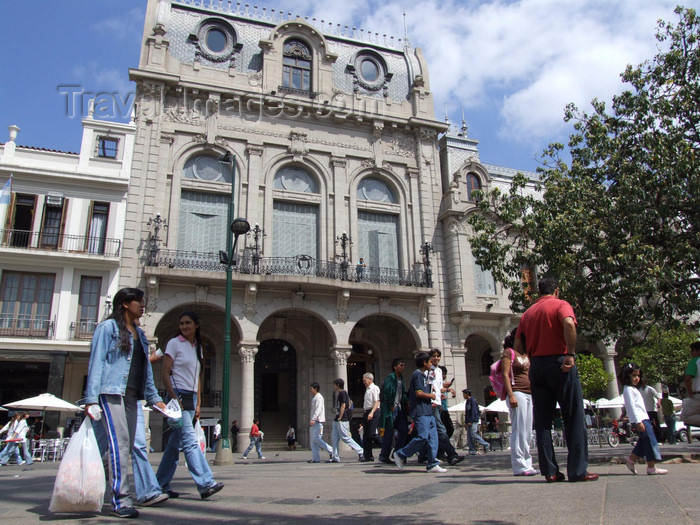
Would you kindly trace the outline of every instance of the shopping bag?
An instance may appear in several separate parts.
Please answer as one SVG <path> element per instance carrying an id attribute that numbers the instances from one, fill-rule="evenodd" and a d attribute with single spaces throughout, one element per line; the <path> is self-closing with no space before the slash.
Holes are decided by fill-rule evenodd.
<path id="1" fill-rule="evenodd" d="M 204 454 L 206 450 L 206 437 L 204 432 L 198 419 L 194 427 L 195 435 L 200 448 Z"/>
<path id="2" fill-rule="evenodd" d="M 84 421 L 80 428 L 71 438 L 60 464 L 57 474 L 49 508 L 50 512 L 99 512 L 102 508 L 106 486 L 104 469 L 91 420 L 88 416 Z"/>

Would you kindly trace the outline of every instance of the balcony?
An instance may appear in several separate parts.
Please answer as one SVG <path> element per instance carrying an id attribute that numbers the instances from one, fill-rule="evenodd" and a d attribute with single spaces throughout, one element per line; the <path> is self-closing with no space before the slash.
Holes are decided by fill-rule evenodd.
<path id="1" fill-rule="evenodd" d="M 6 229 L 0 229 L 0 247 L 24 249 L 38 251 L 38 250 L 65 253 L 74 253 L 94 255 L 108 257 L 120 257 L 121 240 L 108 238 L 70 235 L 44 231 L 34 232 L 26 230 Z"/>
<path id="2" fill-rule="evenodd" d="M 93 320 L 82 320 L 77 322 L 72 322 L 70 326 L 70 339 L 77 341 L 91 341 L 97 322 Z"/>
<path id="3" fill-rule="evenodd" d="M 0 315 L 0 336 L 8 337 L 29 338 L 35 338 L 52 339 L 54 336 L 54 322 L 46 318 L 33 318 L 21 317 L 17 318 Z"/>
<path id="4" fill-rule="evenodd" d="M 243 275 L 295 275 L 307 277 L 315 277 L 362 283 L 412 287 L 426 287 L 426 273 L 421 267 L 413 270 L 403 270 L 368 266 L 359 267 L 345 261 L 320 261 L 304 254 L 294 257 L 258 257 L 254 255 L 240 258 L 233 272 Z M 218 254 L 211 252 L 194 252 L 171 250 L 158 250 L 149 257 L 148 266 L 216 272 L 225 272 L 225 265 L 220 263 Z"/>

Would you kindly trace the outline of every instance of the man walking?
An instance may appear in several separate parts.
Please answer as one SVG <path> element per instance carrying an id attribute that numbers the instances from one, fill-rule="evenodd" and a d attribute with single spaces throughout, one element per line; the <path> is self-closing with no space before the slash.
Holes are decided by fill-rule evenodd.
<path id="1" fill-rule="evenodd" d="M 573 309 L 569 303 L 558 298 L 560 291 L 557 278 L 549 276 L 541 279 L 538 285 L 539 299 L 523 315 L 519 324 L 514 345 L 518 354 L 526 350 L 530 360 L 530 374 L 534 421 L 540 469 L 547 482 L 560 482 L 567 478 L 560 472 L 555 456 L 551 432 L 556 403 L 560 405 L 564 423 L 564 432 L 568 450 L 567 473 L 569 481 L 594 481 L 598 479 L 598 474 L 588 472 L 588 447 L 584 418 L 582 389 L 575 361 L 576 337 L 576 320 Z"/>
<path id="2" fill-rule="evenodd" d="M 417 435 L 404 447 L 394 452 L 394 462 L 399 469 L 403 469 L 407 459 L 427 446 L 428 452 L 426 467 L 428 472 L 443 473 L 447 470 L 441 467 L 436 457 L 438 445 L 437 429 L 430 402 L 435 399 L 435 395 L 426 380 L 426 374 L 431 368 L 429 355 L 425 352 L 421 352 L 416 355 L 415 360 L 417 368 L 413 373 L 409 388 L 410 414 L 414 422 Z"/>
<path id="3" fill-rule="evenodd" d="M 316 382 L 310 383 L 310 392 L 312 397 L 311 401 L 310 422 L 310 445 L 312 453 L 312 459 L 307 462 L 312 463 L 320 463 L 320 458 L 319 449 L 323 449 L 328 452 L 331 459 L 333 458 L 332 449 L 322 438 L 323 428 L 323 424 L 325 421 L 325 410 L 324 399 L 320 392 L 320 385 Z"/>
<path id="4" fill-rule="evenodd" d="M 391 463 L 390 456 L 395 429 L 397 431 L 395 449 L 401 448 L 405 445 L 408 434 L 408 425 L 406 409 L 408 400 L 407 392 L 403 375 L 405 368 L 405 359 L 397 358 L 392 361 L 392 371 L 385 380 L 381 389 L 380 404 L 381 413 L 379 426 L 385 430 L 382 439 L 382 447 L 378 458 L 380 462 Z"/>
<path id="5" fill-rule="evenodd" d="M 661 406 L 663 414 L 664 421 L 666 424 L 666 436 L 669 444 L 674 445 L 676 444 L 676 421 L 673 403 L 669 396 L 669 391 L 663 391 L 661 402 Z"/>
<path id="6" fill-rule="evenodd" d="M 349 424 L 352 414 L 349 408 L 350 404 L 349 395 L 344 389 L 344 380 L 338 377 L 334 382 L 335 395 L 334 410 L 335 415 L 332 428 L 332 457 L 326 462 L 339 462 L 340 459 L 338 449 L 340 440 L 350 446 L 359 456 L 358 461 L 363 462 L 363 449 L 354 441 L 350 435 Z"/>
<path id="7" fill-rule="evenodd" d="M 470 455 L 477 455 L 478 451 L 477 444 L 481 444 L 484 448 L 486 454 L 490 449 L 490 445 L 478 433 L 478 429 L 480 421 L 480 413 L 477 400 L 473 397 L 470 389 L 463 389 L 462 393 L 465 400 L 465 420 L 467 435 L 467 441 Z"/>
<path id="8" fill-rule="evenodd" d="M 366 372 L 363 376 L 363 383 L 366 388 L 363 406 L 363 426 L 364 430 L 363 441 L 364 457 L 362 461 L 369 462 L 374 461 L 372 447 L 374 436 L 377 432 L 379 417 L 378 411 L 380 406 L 380 391 L 378 386 L 374 382 L 374 375 Z"/>

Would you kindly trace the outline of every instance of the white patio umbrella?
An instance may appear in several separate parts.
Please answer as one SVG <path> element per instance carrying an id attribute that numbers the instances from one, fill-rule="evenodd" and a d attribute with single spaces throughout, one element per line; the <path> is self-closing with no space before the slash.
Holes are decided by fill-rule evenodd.
<path id="1" fill-rule="evenodd" d="M 622 395 L 621 395 L 609 400 L 604 398 L 599 399 L 596 403 L 596 408 L 601 409 L 616 408 L 620 408 L 624 407 L 624 400 Z"/>
<path id="2" fill-rule="evenodd" d="M 509 409 L 507 404 L 505 400 L 498 399 L 486 406 L 485 410 L 488 412 L 496 412 L 509 413 Z"/>
<path id="3" fill-rule="evenodd" d="M 677 410 L 681 408 L 682 406 L 682 400 L 680 399 L 669 395 L 669 398 L 672 402 L 675 410 Z"/>
<path id="4" fill-rule="evenodd" d="M 74 412 L 84 410 L 79 407 L 49 393 L 45 393 L 40 395 L 10 403 L 4 405 L 5 407 L 32 410 L 42 410 L 42 422 L 41 433 L 43 436 L 44 416 L 44 411 L 53 411 Z"/>
<path id="5" fill-rule="evenodd" d="M 462 401 L 462 402 L 448 408 L 448 412 L 463 412 L 465 411 L 465 407 L 466 401 Z M 486 408 L 478 404 L 479 411 L 481 412 Z"/>

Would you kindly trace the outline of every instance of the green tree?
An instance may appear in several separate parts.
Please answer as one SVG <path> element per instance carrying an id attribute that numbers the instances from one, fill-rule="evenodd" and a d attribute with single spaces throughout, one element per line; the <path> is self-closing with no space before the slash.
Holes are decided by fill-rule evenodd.
<path id="1" fill-rule="evenodd" d="M 531 302 L 522 278 L 523 270 L 533 268 L 537 274 L 551 273 L 560 277 L 561 297 L 573 304 L 579 323 L 579 331 L 594 339 L 638 338 L 640 331 L 650 326 L 671 327 L 687 320 L 700 309 L 700 165 L 700 26 L 695 10 L 677 7 L 678 25 L 659 22 L 657 37 L 662 49 L 651 61 L 626 69 L 621 78 L 630 88 L 614 98 L 610 113 L 603 102 L 594 99 L 591 115 L 571 105 L 566 108 L 564 120 L 574 122 L 574 131 L 569 140 L 570 165 L 562 160 L 563 144 L 552 144 L 545 150 L 534 192 L 525 176 L 516 176 L 508 192 L 494 191 L 483 195 L 476 212 L 466 219 L 473 229 L 472 250 L 479 265 L 491 271 L 495 279 L 510 289 L 513 310 L 522 312 Z"/>
<path id="2" fill-rule="evenodd" d="M 696 333 L 681 327 L 669 330 L 661 330 L 656 327 L 652 327 L 645 341 L 631 348 L 627 354 L 629 361 L 635 362 L 641 366 L 644 376 L 648 383 L 661 382 L 668 385 L 678 386 L 681 381 L 690 358 L 689 345 L 698 338 Z"/>
<path id="3" fill-rule="evenodd" d="M 604 396 L 606 386 L 614 379 L 612 375 L 605 371 L 604 366 L 601 360 L 593 355 L 581 354 L 577 354 L 577 361 L 576 365 L 579 373 L 584 399 L 595 400 Z"/>

